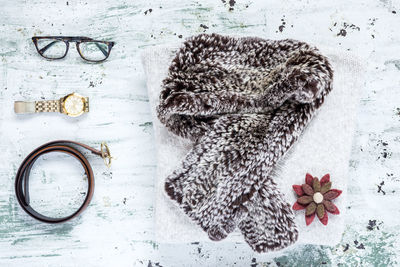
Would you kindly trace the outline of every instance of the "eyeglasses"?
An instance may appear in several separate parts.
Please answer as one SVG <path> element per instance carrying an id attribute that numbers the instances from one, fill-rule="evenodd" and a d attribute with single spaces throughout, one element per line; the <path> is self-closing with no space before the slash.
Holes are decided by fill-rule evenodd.
<path id="1" fill-rule="evenodd" d="M 82 59 L 91 62 L 101 62 L 105 60 L 109 57 L 111 50 L 115 43 L 111 42 L 94 40 L 90 38 L 86 37 L 76 37 L 54 36 L 45 36 L 41 37 L 32 37 L 32 40 L 39 54 L 43 57 L 47 59 L 53 60 L 60 59 L 64 58 L 67 54 L 69 49 L 69 42 L 75 42 L 77 50 Z"/>

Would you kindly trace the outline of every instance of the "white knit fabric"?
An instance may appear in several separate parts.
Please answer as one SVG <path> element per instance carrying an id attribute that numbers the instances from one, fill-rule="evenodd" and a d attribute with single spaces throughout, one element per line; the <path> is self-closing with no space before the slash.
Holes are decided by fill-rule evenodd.
<path id="1" fill-rule="evenodd" d="M 363 64 L 355 57 L 346 53 L 318 47 L 323 54 L 329 58 L 334 70 L 334 76 L 333 89 L 315 117 L 302 136 L 282 161 L 276 167 L 274 180 L 278 183 L 280 189 L 285 195 L 289 203 L 293 204 L 297 198 L 291 185 L 305 183 L 305 176 L 307 172 L 319 178 L 328 172 L 331 176 L 332 188 L 343 190 L 343 194 L 332 202 L 338 206 L 341 215 L 335 215 L 328 213 L 329 221 L 326 227 L 316 217 L 311 225 L 306 226 L 304 210 L 295 211 L 296 222 L 299 232 L 299 241 L 295 244 L 308 243 L 306 244 L 336 245 L 341 239 L 345 220 L 349 156 L 352 142 L 360 88 L 363 84 Z M 156 240 L 160 242 L 183 242 L 210 241 L 206 233 L 202 230 L 171 201 L 164 191 L 164 180 L 179 164 L 191 146 L 190 142 L 172 134 L 160 123 L 156 116 L 155 109 L 158 104 L 162 81 L 167 75 L 170 63 L 178 47 L 163 46 L 148 49 L 143 52 L 142 59 L 147 79 L 147 86 L 152 113 L 158 161 L 157 168 L 155 204 L 155 218 Z M 244 242 L 242 235 L 238 232 L 234 232 L 221 242 Z"/>

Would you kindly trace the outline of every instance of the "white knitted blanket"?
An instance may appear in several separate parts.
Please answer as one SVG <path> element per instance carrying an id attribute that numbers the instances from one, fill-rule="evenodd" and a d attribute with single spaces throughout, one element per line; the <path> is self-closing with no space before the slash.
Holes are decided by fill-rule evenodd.
<path id="1" fill-rule="evenodd" d="M 329 222 L 325 227 L 316 217 L 312 225 L 306 226 L 304 210 L 295 211 L 296 222 L 299 232 L 299 239 L 296 244 L 306 243 L 308 244 L 335 245 L 341 240 L 345 220 L 348 172 L 349 159 L 359 99 L 358 95 L 363 82 L 363 66 L 358 58 L 346 53 L 318 47 L 321 52 L 330 59 L 334 72 L 333 89 L 315 117 L 302 136 L 276 168 L 276 175 L 274 179 L 290 204 L 294 203 L 297 198 L 291 186 L 295 184 L 304 184 L 305 174 L 309 173 L 319 178 L 327 173 L 331 174 L 332 188 L 343 190 L 342 195 L 333 201 L 340 210 L 340 215 L 329 214 Z M 147 86 L 152 113 L 158 161 L 156 183 L 155 217 L 156 240 L 160 242 L 186 242 L 209 241 L 207 234 L 177 207 L 164 192 L 164 180 L 179 164 L 191 146 L 190 142 L 172 134 L 160 123 L 156 116 L 155 110 L 158 103 L 162 80 L 166 77 L 170 63 L 178 47 L 164 46 L 146 49 L 141 56 L 147 78 Z M 233 232 L 223 242 L 244 242 L 242 235 L 238 232 Z"/>

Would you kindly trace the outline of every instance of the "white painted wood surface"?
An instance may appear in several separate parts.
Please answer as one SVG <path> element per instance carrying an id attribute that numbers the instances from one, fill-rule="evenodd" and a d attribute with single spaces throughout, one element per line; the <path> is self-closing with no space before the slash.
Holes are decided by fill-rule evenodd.
<path id="1" fill-rule="evenodd" d="M 0 0 L 0 150 L 0 266 L 233 266 L 276 266 L 336 265 L 349 266 L 398 266 L 400 245 L 400 89 L 400 0 L 333 1 L 176 1 L 112 1 L 108 0 L 88 1 L 12 1 Z M 255 254 L 245 245 L 224 243 L 158 244 L 153 241 L 154 228 L 152 214 L 154 176 L 156 165 L 149 106 L 140 59 L 140 52 L 144 47 L 178 41 L 202 32 L 258 36 L 271 39 L 294 38 L 350 51 L 365 58 L 368 63 L 367 81 L 360 102 L 360 110 L 352 153 L 346 230 L 338 247 L 301 246 L 280 256 Z M 94 197 L 90 206 L 79 218 L 61 225 L 46 225 L 29 218 L 17 204 L 13 190 L 14 177 L 20 163 L 30 151 L 44 142 L 56 139 L 73 139 L 98 147 L 101 141 L 107 141 L 116 159 L 111 169 L 107 169 L 99 157 L 88 155 L 95 173 L 96 185 Z M 81 197 L 77 192 L 83 192 L 85 184 L 77 164 L 58 156 L 43 158 L 34 168 L 32 189 L 37 188 L 35 205 L 46 211 L 52 211 L 51 207 L 71 208 Z M 116 45 L 106 63 L 94 65 L 84 63 L 73 46 L 65 60 L 49 62 L 39 57 L 30 39 L 34 35 L 82 35 L 116 41 Z M 16 116 L 13 112 L 13 100 L 55 99 L 73 91 L 90 97 L 91 113 L 79 118 L 71 118 L 54 114 L 45 114 L 34 116 Z"/>

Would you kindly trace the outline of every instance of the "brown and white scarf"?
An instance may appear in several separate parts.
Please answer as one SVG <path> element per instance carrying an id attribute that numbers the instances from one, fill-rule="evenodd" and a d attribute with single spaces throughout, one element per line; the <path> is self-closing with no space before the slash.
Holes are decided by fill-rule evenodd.
<path id="1" fill-rule="evenodd" d="M 256 38 L 234 38 L 215 34 L 209 35 L 203 34 L 188 39 L 172 61 L 168 76 L 164 81 L 157 113 L 160 120 L 171 132 L 193 141 L 194 145 L 181 164 L 166 180 L 165 189 L 168 196 L 178 204 L 184 212 L 206 231 L 212 240 L 221 240 L 238 227 L 249 245 L 256 251 L 263 252 L 285 248 L 297 240 L 298 233 L 290 206 L 276 186 L 272 169 L 296 141 L 308 124 L 332 88 L 333 71 L 327 59 L 315 48 L 303 42 L 288 40 L 275 41 Z"/>

